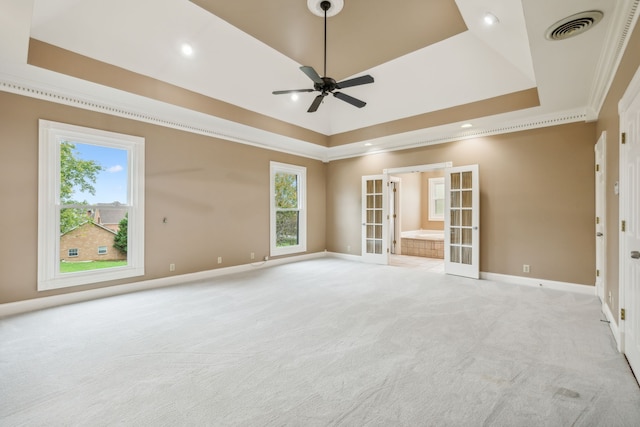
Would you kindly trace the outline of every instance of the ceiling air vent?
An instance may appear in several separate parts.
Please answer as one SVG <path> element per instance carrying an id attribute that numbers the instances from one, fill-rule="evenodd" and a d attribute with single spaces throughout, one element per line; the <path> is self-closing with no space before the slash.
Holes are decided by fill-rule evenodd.
<path id="1" fill-rule="evenodd" d="M 598 23 L 602 18 L 604 14 L 600 11 L 594 10 L 592 11 L 587 11 L 572 15 L 561 20 L 552 25 L 546 32 L 545 37 L 550 40 L 563 40 L 580 34 L 586 31 Z"/>

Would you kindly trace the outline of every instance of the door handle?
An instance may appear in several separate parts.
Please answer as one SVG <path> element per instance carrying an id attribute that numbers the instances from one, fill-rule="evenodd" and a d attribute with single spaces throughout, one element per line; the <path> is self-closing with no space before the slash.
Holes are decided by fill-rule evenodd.
<path id="1" fill-rule="evenodd" d="M 640 251 L 631 251 L 631 255 L 630 253 L 632 259 L 640 259 Z"/>
<path id="2" fill-rule="evenodd" d="M 603 235 L 603 233 L 601 232 L 597 232 L 596 235 L 598 237 L 602 237 Z"/>

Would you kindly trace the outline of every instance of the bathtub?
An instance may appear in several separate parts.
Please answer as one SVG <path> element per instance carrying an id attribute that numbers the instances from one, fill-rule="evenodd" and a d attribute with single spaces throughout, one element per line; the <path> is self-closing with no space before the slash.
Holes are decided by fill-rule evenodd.
<path id="1" fill-rule="evenodd" d="M 444 231 L 438 230 L 414 230 L 401 232 L 401 254 L 405 255 L 444 259 Z"/>
<path id="2" fill-rule="evenodd" d="M 405 231 L 401 232 L 401 238 L 425 240 L 439 240 L 444 241 L 444 230 L 414 230 L 412 231 Z"/>

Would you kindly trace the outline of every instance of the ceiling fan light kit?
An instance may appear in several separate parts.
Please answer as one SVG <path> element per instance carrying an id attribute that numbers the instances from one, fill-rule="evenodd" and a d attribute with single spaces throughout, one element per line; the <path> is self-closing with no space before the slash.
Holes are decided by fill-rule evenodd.
<path id="1" fill-rule="evenodd" d="M 334 90 L 372 83 L 374 82 L 373 76 L 367 75 L 361 76 L 339 82 L 332 78 L 326 76 L 327 54 L 327 17 L 334 16 L 343 9 L 343 0 L 308 0 L 307 3 L 310 11 L 316 15 L 324 17 L 324 77 L 320 76 L 312 66 L 301 66 L 300 69 L 313 81 L 314 85 L 313 89 L 300 89 L 273 91 L 272 93 L 276 95 L 306 92 L 320 92 L 313 101 L 307 112 L 315 112 L 327 95 L 331 94 L 335 97 L 356 107 L 361 108 L 365 106 L 366 102 Z"/>

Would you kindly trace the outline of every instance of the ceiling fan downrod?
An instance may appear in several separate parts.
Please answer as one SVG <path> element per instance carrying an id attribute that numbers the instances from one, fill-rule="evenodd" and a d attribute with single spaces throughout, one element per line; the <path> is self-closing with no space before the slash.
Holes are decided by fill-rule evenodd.
<path id="1" fill-rule="evenodd" d="M 323 0 L 320 5 L 324 12 L 324 68 L 323 77 L 327 77 L 327 12 L 331 7 L 331 1 Z"/>

